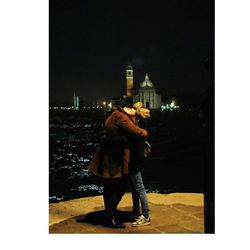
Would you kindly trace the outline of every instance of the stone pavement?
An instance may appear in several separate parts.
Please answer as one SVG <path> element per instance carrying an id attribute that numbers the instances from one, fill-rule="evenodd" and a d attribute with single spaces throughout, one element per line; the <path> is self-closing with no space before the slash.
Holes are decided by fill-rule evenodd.
<path id="1" fill-rule="evenodd" d="M 52 234 L 87 234 L 92 234 L 99 233 L 103 234 L 128 233 L 137 234 L 144 233 L 156 234 L 163 233 L 204 233 L 204 215 L 203 194 L 185 193 L 161 194 L 149 193 L 148 195 L 150 210 L 151 224 L 143 227 L 132 227 L 131 224 L 127 218 L 132 206 L 131 193 L 126 193 L 118 206 L 120 218 L 124 221 L 126 228 L 122 229 L 115 229 L 103 227 L 101 224 L 103 219 L 103 200 L 102 196 L 83 198 L 55 203 L 49 204 L 49 233 Z"/>

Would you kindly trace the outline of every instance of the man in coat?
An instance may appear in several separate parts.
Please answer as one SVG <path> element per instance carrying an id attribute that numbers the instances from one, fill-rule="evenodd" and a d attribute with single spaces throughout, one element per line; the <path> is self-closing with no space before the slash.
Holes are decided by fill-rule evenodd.
<path id="1" fill-rule="evenodd" d="M 130 153 L 129 142 L 131 138 L 145 138 L 148 136 L 148 132 L 137 125 L 135 117 L 135 110 L 124 105 L 124 107 L 115 105 L 112 109 L 104 125 L 106 136 L 93 158 L 88 168 L 89 171 L 95 175 L 103 177 L 104 183 L 104 199 L 106 220 L 103 224 L 105 227 L 122 228 L 126 226 L 118 222 L 116 218 L 116 211 L 119 203 L 126 190 L 127 178 L 129 171 Z"/>

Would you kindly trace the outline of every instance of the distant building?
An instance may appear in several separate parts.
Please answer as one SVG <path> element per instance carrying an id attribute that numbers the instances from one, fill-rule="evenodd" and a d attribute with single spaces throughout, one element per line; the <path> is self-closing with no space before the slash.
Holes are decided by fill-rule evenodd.
<path id="1" fill-rule="evenodd" d="M 73 109 L 75 110 L 79 110 L 79 96 L 76 96 L 75 92 L 74 91 L 73 102 Z"/>
<path id="2" fill-rule="evenodd" d="M 148 73 L 147 75 L 146 73 L 145 79 L 140 85 L 139 89 L 132 88 L 134 83 L 133 80 L 133 68 L 132 66 L 129 62 L 126 69 L 126 81 L 127 79 L 126 86 L 127 84 L 126 93 L 127 98 L 132 99 L 134 103 L 139 101 L 143 103 L 144 106 L 149 108 L 152 109 L 156 109 L 161 108 L 161 95 L 157 94 L 156 93 L 156 88 L 155 88 L 153 83 L 149 79 Z"/>
<path id="3" fill-rule="evenodd" d="M 138 94 L 133 96 L 133 103 L 138 102 L 138 101 L 142 102 L 144 106 L 149 108 L 152 109 L 156 109 L 161 108 L 161 96 L 157 94 L 156 95 L 156 90 L 153 84 L 149 79 L 148 74 L 146 74 L 145 79 L 143 82 L 141 82 L 138 92 Z"/>
<path id="4" fill-rule="evenodd" d="M 126 90 L 127 90 L 126 93 L 127 97 L 132 97 L 133 93 L 133 69 L 131 64 L 130 63 L 129 61 L 127 66 L 126 73 L 126 81 L 127 79 L 126 85 L 127 83 Z"/>

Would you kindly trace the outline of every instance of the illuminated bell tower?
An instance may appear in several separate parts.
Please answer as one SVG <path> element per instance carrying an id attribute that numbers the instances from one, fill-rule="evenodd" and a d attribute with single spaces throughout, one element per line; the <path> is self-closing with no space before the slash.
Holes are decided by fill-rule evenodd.
<path id="1" fill-rule="evenodd" d="M 132 66 L 128 61 L 128 63 L 127 67 L 126 72 L 127 88 L 126 90 L 127 94 L 126 92 L 127 97 L 131 97 L 132 96 L 133 82 L 133 70 Z"/>

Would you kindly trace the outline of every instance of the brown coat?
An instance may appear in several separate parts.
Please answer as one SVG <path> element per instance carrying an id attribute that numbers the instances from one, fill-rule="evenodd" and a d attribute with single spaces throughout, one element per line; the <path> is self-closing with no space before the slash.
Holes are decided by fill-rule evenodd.
<path id="1" fill-rule="evenodd" d="M 88 167 L 88 169 L 92 174 L 103 177 L 108 178 L 116 178 L 129 173 L 128 165 L 130 160 L 130 156 L 129 141 L 132 138 L 144 138 L 148 136 L 147 130 L 141 128 L 137 125 L 135 117 L 132 117 L 126 113 L 123 109 L 116 105 L 111 111 L 111 115 L 107 118 L 104 125 L 106 134 L 106 137 L 104 141 L 97 150 L 93 158 Z"/>

